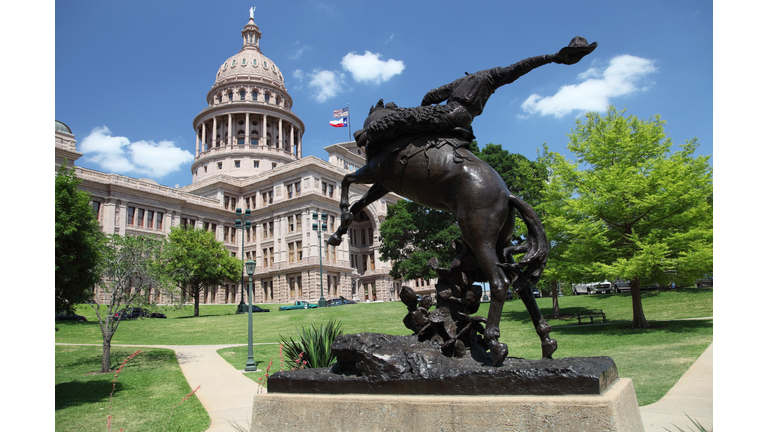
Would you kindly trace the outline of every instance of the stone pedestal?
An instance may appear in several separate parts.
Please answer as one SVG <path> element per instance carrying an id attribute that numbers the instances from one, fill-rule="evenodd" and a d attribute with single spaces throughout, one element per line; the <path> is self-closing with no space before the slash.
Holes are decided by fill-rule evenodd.
<path id="1" fill-rule="evenodd" d="M 251 431 L 276 430 L 349 431 L 417 431 L 421 432 L 436 431 L 598 431 L 605 432 L 644 431 L 632 380 L 624 378 L 616 381 L 605 391 L 597 395 L 521 396 L 435 396 L 351 394 L 322 394 L 270 393 L 255 395 Z"/>

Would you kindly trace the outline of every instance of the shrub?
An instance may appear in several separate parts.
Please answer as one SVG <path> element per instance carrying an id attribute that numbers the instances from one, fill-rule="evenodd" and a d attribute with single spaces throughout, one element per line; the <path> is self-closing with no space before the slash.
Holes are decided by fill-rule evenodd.
<path id="1" fill-rule="evenodd" d="M 335 362 L 335 356 L 331 350 L 331 346 L 334 339 L 341 334 L 341 323 L 335 320 L 331 319 L 327 324 L 323 324 L 316 328 L 312 323 L 308 328 L 303 326 L 298 330 L 297 340 L 280 335 L 281 342 L 285 347 L 285 354 L 288 359 L 302 366 L 309 368 L 325 367 L 329 366 Z"/>

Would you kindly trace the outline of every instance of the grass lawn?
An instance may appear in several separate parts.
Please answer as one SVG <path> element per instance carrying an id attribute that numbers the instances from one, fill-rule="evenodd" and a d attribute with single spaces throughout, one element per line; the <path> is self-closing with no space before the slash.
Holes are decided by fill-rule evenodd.
<path id="1" fill-rule="evenodd" d="M 178 431 L 205 431 L 210 423 L 209 416 L 194 394 L 173 411 L 175 405 L 179 404 L 186 395 L 192 391 L 181 371 L 174 353 L 170 350 L 145 348 L 124 367 L 117 379 L 109 411 L 109 399 L 115 377 L 115 373 L 91 374 L 101 369 L 101 347 L 79 346 L 55 346 L 55 415 L 57 431 L 103 431 L 107 429 L 108 411 L 112 416 L 112 430 Z M 138 349 L 123 347 L 111 347 L 113 368 L 117 369 L 122 361 Z"/>
<path id="2" fill-rule="evenodd" d="M 655 328 L 641 331 L 628 330 L 632 317 L 631 295 L 625 294 L 559 297 L 561 315 L 570 316 L 587 309 L 603 309 L 611 325 L 576 326 L 576 317 L 548 320 L 554 329 L 551 336 L 558 340 L 559 348 L 554 357 L 611 356 L 617 364 L 620 376 L 633 378 L 640 405 L 653 403 L 663 396 L 712 341 L 713 320 L 693 321 L 668 321 L 674 319 L 708 317 L 713 316 L 713 288 L 684 288 L 671 291 L 643 291 L 644 314 Z M 234 344 L 247 342 L 247 314 L 235 315 L 236 305 L 200 305 L 201 317 L 192 318 L 192 306 L 183 309 L 161 308 L 169 319 L 139 319 L 120 323 L 112 344 L 182 345 L 191 344 Z M 326 322 L 332 318 L 341 321 L 343 333 L 374 332 L 402 335 L 411 334 L 401 322 L 407 311 L 400 302 L 349 305 L 329 308 L 278 312 L 278 305 L 266 305 L 273 312 L 253 314 L 254 328 L 254 343 L 273 343 L 279 341 L 279 334 L 290 336 L 301 326 Z M 534 359 L 541 357 L 539 341 L 527 312 L 520 300 L 506 301 L 501 321 L 501 340 L 509 345 L 510 356 Z M 77 343 L 101 343 L 100 329 L 94 313 L 89 305 L 82 305 L 76 312 L 88 318 L 89 323 L 57 322 L 56 342 Z M 264 369 L 270 360 L 274 360 L 273 370 L 279 370 L 278 345 L 255 345 L 254 357 L 260 369 Z M 237 368 L 242 370 L 247 356 L 246 346 L 220 351 L 221 355 Z M 544 316 L 552 315 L 552 298 L 536 299 Z M 477 314 L 487 315 L 489 304 L 483 304 Z M 261 374 L 246 374 L 256 381 Z"/>

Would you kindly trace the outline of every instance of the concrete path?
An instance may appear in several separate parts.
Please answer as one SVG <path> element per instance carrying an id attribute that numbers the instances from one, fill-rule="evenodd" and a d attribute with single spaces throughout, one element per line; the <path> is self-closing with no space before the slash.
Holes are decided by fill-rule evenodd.
<path id="1" fill-rule="evenodd" d="M 711 344 L 674 386 L 657 402 L 639 408 L 646 432 L 659 432 L 667 430 L 677 432 L 679 428 L 685 431 L 697 430 L 693 423 L 687 418 L 686 414 L 700 423 L 708 431 L 713 431 L 713 344 Z"/>

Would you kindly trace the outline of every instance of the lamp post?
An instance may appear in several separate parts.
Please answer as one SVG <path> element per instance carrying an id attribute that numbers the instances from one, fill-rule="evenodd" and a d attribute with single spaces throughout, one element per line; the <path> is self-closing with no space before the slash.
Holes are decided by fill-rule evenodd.
<path id="1" fill-rule="evenodd" d="M 253 356 L 253 349 L 252 308 L 252 278 L 256 265 L 256 261 L 250 260 L 245 263 L 246 272 L 249 278 L 248 300 L 248 357 L 246 362 L 245 371 L 256 371 L 257 369 Z"/>
<path id="2" fill-rule="evenodd" d="M 251 224 L 249 220 L 241 222 L 242 210 L 238 207 L 235 212 L 237 217 L 235 223 L 235 227 L 242 229 L 241 240 L 241 260 L 244 260 L 244 237 L 245 229 L 251 227 Z M 245 313 L 246 305 L 244 301 L 244 278 L 241 274 L 241 300 L 239 304 L 237 309 L 237 313 Z M 250 209 L 245 209 L 245 217 L 250 217 L 251 212 Z"/>
<path id="3" fill-rule="evenodd" d="M 322 232 L 327 230 L 327 214 L 323 212 L 320 216 L 320 220 L 318 222 L 318 213 L 313 211 L 313 218 L 316 222 L 312 224 L 312 229 L 318 232 L 318 239 L 320 262 L 320 287 L 321 295 L 317 305 L 320 307 L 326 307 L 327 303 L 323 295 L 323 281 L 322 258 Z"/>

